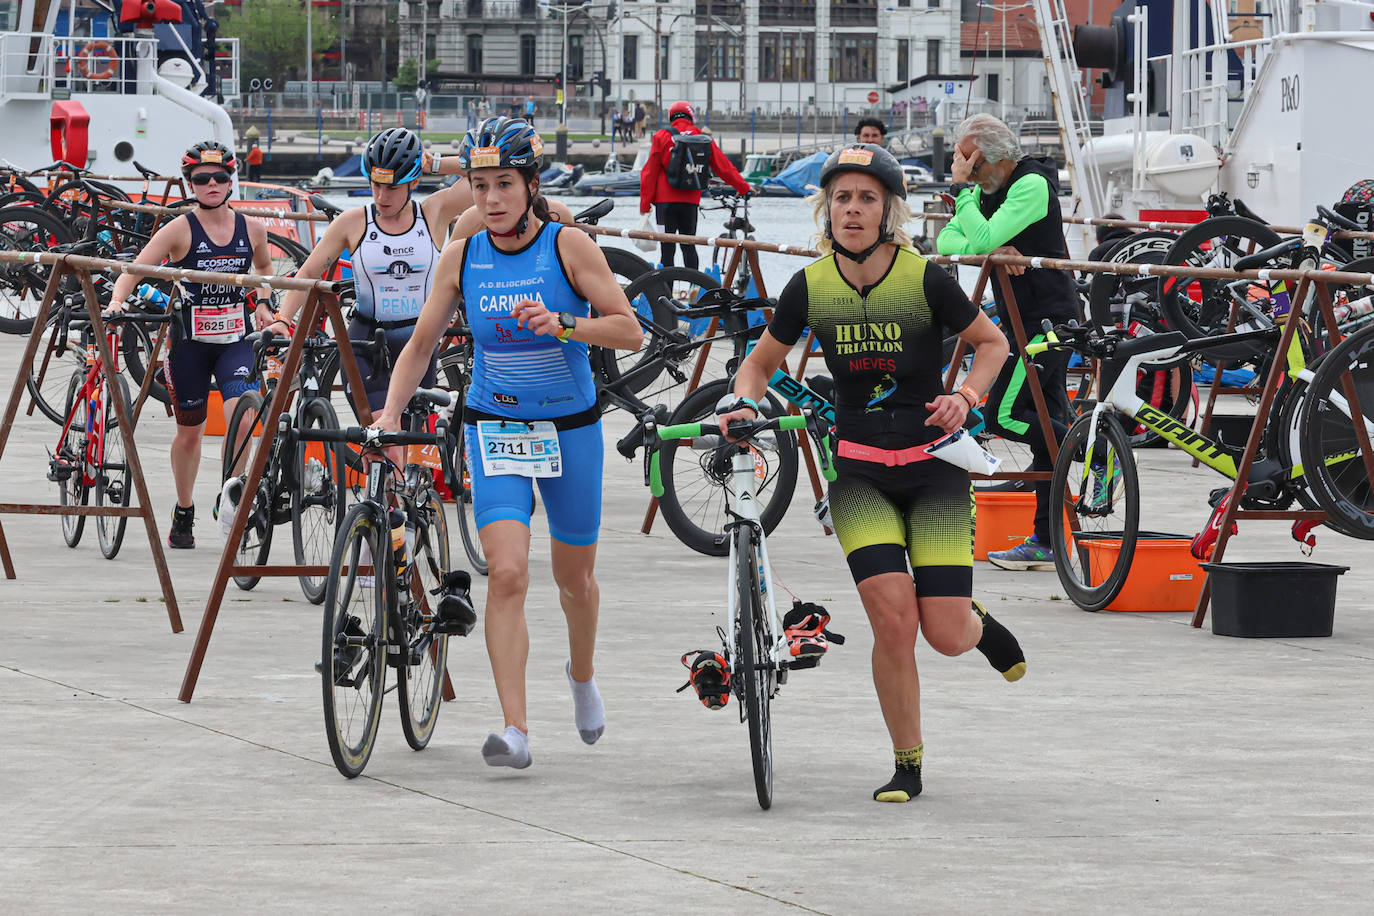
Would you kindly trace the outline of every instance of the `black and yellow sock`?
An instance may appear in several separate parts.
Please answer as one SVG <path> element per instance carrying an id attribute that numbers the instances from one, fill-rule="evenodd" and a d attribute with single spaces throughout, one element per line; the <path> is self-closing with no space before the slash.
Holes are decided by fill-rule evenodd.
<path id="1" fill-rule="evenodd" d="M 1016 639 L 1007 628 L 990 615 L 978 601 L 974 600 L 971 604 L 983 623 L 983 635 L 976 647 L 987 659 L 993 667 L 1001 673 L 1007 681 L 1013 682 L 1022 678 L 1026 671 L 1026 663 L 1024 654 Z"/>
<path id="2" fill-rule="evenodd" d="M 910 749 L 894 749 L 895 765 L 895 773 L 893 779 L 887 784 L 875 790 L 873 796 L 875 801 L 884 802 L 908 802 L 920 794 L 922 790 L 921 775 L 921 766 L 923 755 L 923 744 Z"/>

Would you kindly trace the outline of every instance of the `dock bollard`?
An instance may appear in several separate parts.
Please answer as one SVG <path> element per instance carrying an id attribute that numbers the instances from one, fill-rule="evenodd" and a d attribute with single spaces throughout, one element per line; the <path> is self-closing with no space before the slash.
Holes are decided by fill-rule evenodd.
<path id="1" fill-rule="evenodd" d="M 943 128 L 937 127 L 932 131 L 932 145 L 931 164 L 934 181 L 941 182 L 945 180 L 945 132 Z"/>
<path id="2" fill-rule="evenodd" d="M 561 161 L 566 160 L 568 153 L 568 131 L 565 124 L 559 124 L 555 131 L 556 149 L 555 157 Z"/>

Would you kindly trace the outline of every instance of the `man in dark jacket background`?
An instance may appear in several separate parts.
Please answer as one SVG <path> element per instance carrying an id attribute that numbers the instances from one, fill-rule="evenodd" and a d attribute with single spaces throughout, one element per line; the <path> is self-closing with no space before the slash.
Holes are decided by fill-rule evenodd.
<path id="1" fill-rule="evenodd" d="M 696 233 L 701 192 L 676 188 L 670 186 L 667 171 L 673 148 L 673 131 L 687 136 L 701 134 L 694 122 L 695 114 L 691 104 L 678 100 L 669 107 L 669 128 L 654 133 L 650 153 L 641 173 L 640 214 L 647 214 L 654 207 L 656 221 L 665 232 L 692 235 Z M 710 170 L 742 194 L 751 192 L 750 186 L 713 140 L 710 147 Z M 693 246 L 682 245 L 683 266 L 694 269 L 698 268 L 698 256 Z M 674 264 L 675 243 L 663 242 L 662 247 L 662 263 L 666 266 Z"/>
<path id="2" fill-rule="evenodd" d="M 955 130 L 955 150 L 951 174 L 957 196 L 954 216 L 937 237 L 938 254 L 1010 254 L 1031 257 L 1068 258 L 1058 197 L 1057 168 L 1053 160 L 1023 156 L 1015 133 L 1003 122 L 988 114 L 967 117 Z M 1027 443 L 1033 455 L 1031 470 L 1052 470 L 1053 466 L 1027 381 L 1024 364 L 1012 338 L 1012 353 L 988 396 L 984 413 L 989 429 L 1006 438 Z M 1080 311 L 1076 284 L 1068 271 L 1009 266 L 1013 294 L 1030 343 L 1042 340 L 1041 321 L 1047 317 L 1057 324 L 1078 318 Z M 1037 481 L 1034 534 L 1009 550 L 989 552 L 989 562 L 1006 569 L 1054 569 L 1054 559 L 1048 539 L 1050 483 Z M 1036 358 L 1034 364 L 1050 411 L 1053 434 L 1061 442 L 1067 430 L 1066 370 L 1070 353 L 1054 349 Z M 1013 337 L 999 288 L 993 283 L 1005 333 Z"/>

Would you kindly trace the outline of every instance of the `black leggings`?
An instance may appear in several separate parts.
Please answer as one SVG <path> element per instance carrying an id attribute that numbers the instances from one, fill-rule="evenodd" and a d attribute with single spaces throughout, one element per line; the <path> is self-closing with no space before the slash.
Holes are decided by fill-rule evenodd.
<path id="1" fill-rule="evenodd" d="M 656 203 L 656 222 L 662 226 L 665 232 L 696 235 L 699 211 L 697 204 L 689 203 Z M 694 246 L 682 245 L 683 266 L 693 269 L 698 269 L 698 256 Z M 673 266 L 676 243 L 662 242 L 662 265 Z"/>
<path id="2" fill-rule="evenodd" d="M 988 429 L 1001 437 L 1028 444 L 1033 458 L 1029 470 L 1044 471 L 1054 470 L 1023 364 L 1014 349 L 990 391 L 984 412 Z M 1068 428 L 1064 421 L 1069 416 L 1065 387 L 1067 366 L 1071 353 L 1066 350 L 1051 350 L 1033 359 L 1051 419 L 1051 427 L 1057 442 L 1062 442 Z M 1036 505 L 1034 520 L 1034 535 L 1043 542 L 1048 542 L 1050 481 L 1037 481 L 1035 485 Z M 1043 339 L 1043 335 L 1038 335 L 1029 342 L 1034 343 Z"/>

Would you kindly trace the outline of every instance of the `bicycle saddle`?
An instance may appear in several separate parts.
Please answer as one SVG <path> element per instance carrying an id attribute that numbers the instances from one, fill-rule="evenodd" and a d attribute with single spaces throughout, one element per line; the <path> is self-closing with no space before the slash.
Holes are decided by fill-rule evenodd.
<path id="1" fill-rule="evenodd" d="M 1115 358 L 1125 360 L 1142 353 L 1148 353 L 1184 345 L 1190 339 L 1180 331 L 1169 331 L 1162 333 L 1121 340 L 1116 347 Z"/>

